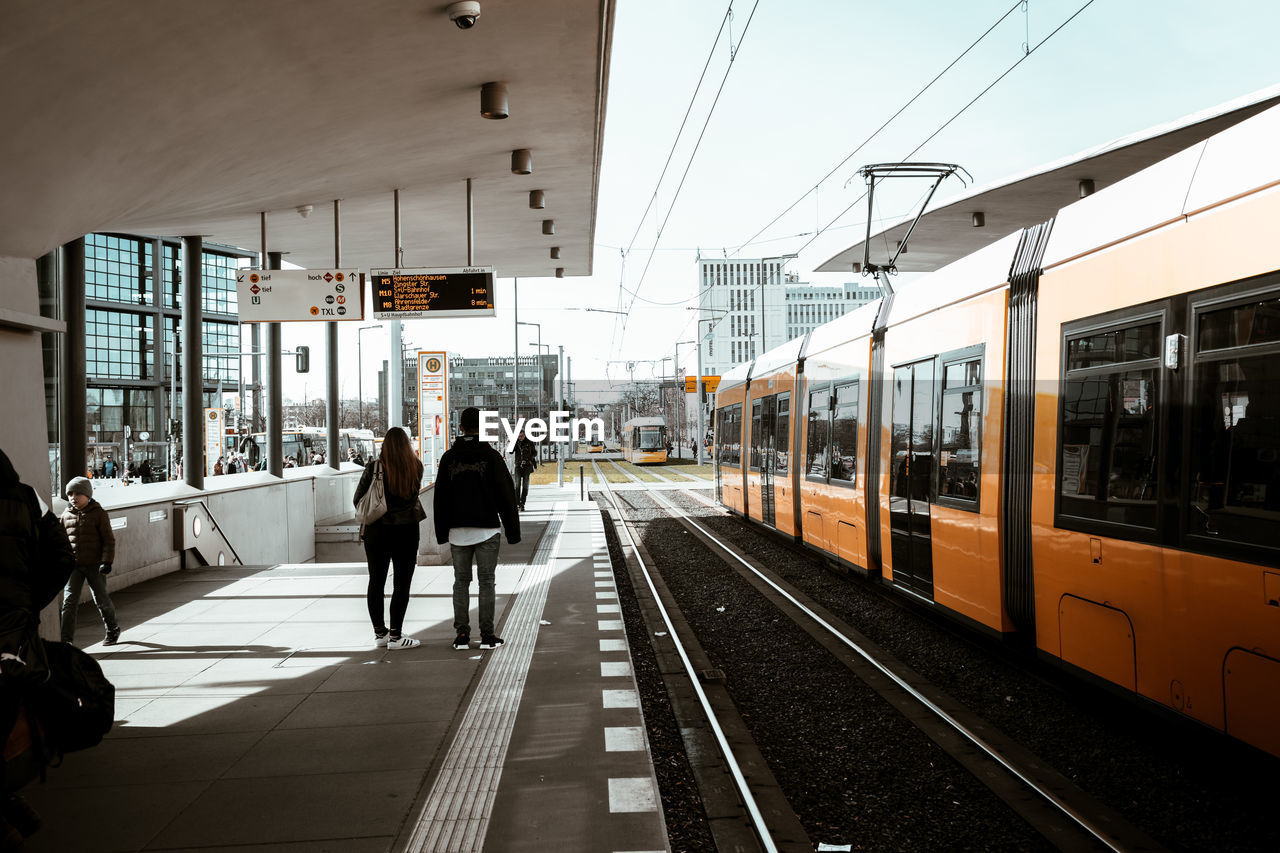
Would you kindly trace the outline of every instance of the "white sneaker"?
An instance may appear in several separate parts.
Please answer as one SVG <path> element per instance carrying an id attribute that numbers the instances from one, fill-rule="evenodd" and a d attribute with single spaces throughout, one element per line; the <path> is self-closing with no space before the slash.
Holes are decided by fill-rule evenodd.
<path id="1" fill-rule="evenodd" d="M 400 636 L 402 637 L 388 639 L 387 644 L 387 649 L 402 649 L 415 647 L 420 645 L 420 641 L 414 638 L 407 636 Z"/>
<path id="2" fill-rule="evenodd" d="M 388 645 L 389 635 L 385 633 L 380 635 L 375 634 L 375 639 L 374 641 L 375 647 L 385 647 Z"/>

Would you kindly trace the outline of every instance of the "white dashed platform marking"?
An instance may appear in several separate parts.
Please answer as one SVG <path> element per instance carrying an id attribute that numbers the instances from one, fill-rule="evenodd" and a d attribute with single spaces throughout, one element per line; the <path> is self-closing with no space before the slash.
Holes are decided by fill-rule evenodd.
<path id="1" fill-rule="evenodd" d="M 602 708 L 607 709 L 637 708 L 640 706 L 638 692 L 633 689 L 604 689 L 602 693 Z"/>
<path id="2" fill-rule="evenodd" d="M 637 778 L 609 778 L 609 793 L 610 811 L 614 813 L 631 813 L 655 811 L 657 807 L 657 799 L 651 779 L 647 777 Z"/>
<path id="3" fill-rule="evenodd" d="M 622 752 L 641 751 L 645 749 L 643 729 L 637 726 L 627 726 L 625 727 L 608 727 L 604 728 L 605 738 L 605 748 L 607 752 Z"/>

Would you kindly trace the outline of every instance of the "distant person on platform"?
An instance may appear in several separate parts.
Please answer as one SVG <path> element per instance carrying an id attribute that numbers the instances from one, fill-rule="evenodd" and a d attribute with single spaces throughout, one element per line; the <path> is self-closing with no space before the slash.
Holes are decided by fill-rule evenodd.
<path id="1" fill-rule="evenodd" d="M 531 474 L 538 466 L 538 460 L 537 445 L 527 437 L 527 428 L 522 430 L 513 448 L 514 458 L 514 470 L 518 484 L 516 488 L 518 507 L 520 511 L 524 511 L 529 488 Z"/>
<path id="2" fill-rule="evenodd" d="M 111 455 L 107 455 L 102 467 L 104 477 L 108 478 L 112 478 L 116 476 L 117 466 Z"/>
<path id="3" fill-rule="evenodd" d="M 68 482 L 65 491 L 70 504 L 63 513 L 61 519 L 75 556 L 75 566 L 65 587 L 61 611 L 61 640 L 69 645 L 73 642 L 83 585 L 87 581 L 106 630 L 103 646 L 116 645 L 120 636 L 115 607 L 108 593 L 106 576 L 112 571 L 115 547 L 115 540 L 108 513 L 92 496 L 92 484 L 87 478 L 77 477 Z"/>
<path id="4" fill-rule="evenodd" d="M 405 432 L 397 426 L 387 431 L 379 458 L 368 464 L 355 491 L 353 503 L 356 507 L 372 485 L 375 476 L 381 477 L 387 510 L 382 517 L 364 526 L 362 534 L 368 567 L 367 607 L 375 634 L 375 646 L 402 649 L 418 646 L 421 641 L 401 634 L 407 609 L 420 539 L 419 522 L 427 517 L 419 499 L 424 467 L 414 452 Z M 389 563 L 393 568 L 393 591 L 390 609 L 390 629 L 384 620 L 384 592 Z"/>
<path id="5" fill-rule="evenodd" d="M 490 445 L 479 440 L 480 409 L 470 406 L 461 412 L 459 422 L 460 436 L 440 460 L 435 488 L 434 509 L 437 543 L 450 543 L 455 575 L 453 590 L 454 627 L 457 634 L 453 647 L 462 650 L 470 647 L 469 594 L 474 559 L 479 580 L 480 649 L 496 649 L 505 641 L 494 632 L 495 579 L 500 543 L 500 520 L 510 545 L 518 543 L 521 537 L 514 487 L 502 455 Z"/>

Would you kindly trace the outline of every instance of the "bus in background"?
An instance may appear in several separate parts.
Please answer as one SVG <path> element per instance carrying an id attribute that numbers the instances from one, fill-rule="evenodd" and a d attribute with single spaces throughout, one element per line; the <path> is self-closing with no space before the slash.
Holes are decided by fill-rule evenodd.
<path id="1" fill-rule="evenodd" d="M 638 464 L 659 464 L 667 462 L 667 431 L 663 417 L 633 418 L 622 425 L 622 448 L 623 456 L 626 461 Z"/>
<path id="2" fill-rule="evenodd" d="M 327 433 L 323 427 L 303 427 L 282 431 L 282 451 L 286 467 L 300 467 L 313 464 L 316 454 L 327 454 Z M 257 431 L 242 438 L 234 434 L 226 435 L 224 444 L 228 455 L 233 451 L 247 455 L 250 467 L 256 470 L 265 470 L 266 450 L 266 433 Z M 360 459 L 365 463 L 373 457 L 377 450 L 372 429 L 341 429 L 339 433 L 339 462 L 349 461 L 349 449 L 354 448 Z"/>

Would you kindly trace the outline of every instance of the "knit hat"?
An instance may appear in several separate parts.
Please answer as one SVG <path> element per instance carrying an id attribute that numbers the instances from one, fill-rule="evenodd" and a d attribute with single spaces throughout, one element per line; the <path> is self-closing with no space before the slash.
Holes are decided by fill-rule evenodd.
<path id="1" fill-rule="evenodd" d="M 74 493 L 80 493 L 90 498 L 92 497 L 92 483 L 87 477 L 75 477 L 67 483 L 65 490 L 68 500 Z"/>

